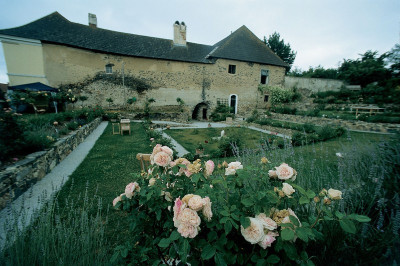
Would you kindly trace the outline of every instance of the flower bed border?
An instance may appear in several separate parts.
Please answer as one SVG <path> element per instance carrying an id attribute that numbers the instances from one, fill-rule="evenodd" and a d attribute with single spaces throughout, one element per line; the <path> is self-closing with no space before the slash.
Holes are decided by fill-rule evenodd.
<path id="1" fill-rule="evenodd" d="M 33 153 L 28 155 L 23 159 L 8 167 L 0 171 L 0 210 L 4 208 L 7 204 L 7 203 L 16 199 L 33 185 L 40 180 L 65 158 L 81 143 L 85 140 L 87 136 L 91 134 L 98 126 L 102 120 L 101 118 L 97 118 L 89 123 L 61 138 L 50 148 L 46 150 Z"/>

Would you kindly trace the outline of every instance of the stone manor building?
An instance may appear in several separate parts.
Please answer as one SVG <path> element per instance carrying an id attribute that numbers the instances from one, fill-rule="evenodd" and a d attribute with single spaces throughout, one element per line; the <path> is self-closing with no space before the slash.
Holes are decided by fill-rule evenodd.
<path id="1" fill-rule="evenodd" d="M 184 23 L 174 22 L 173 27 L 173 40 L 124 33 L 98 28 L 96 15 L 89 14 L 89 25 L 83 25 L 69 21 L 57 12 L 53 13 L 23 26 L 0 30 L 0 39 L 3 46 L 10 86 L 39 82 L 54 87 L 66 84 L 81 84 L 74 93 L 88 96 L 87 106 L 97 104 L 108 107 L 107 98 L 112 98 L 114 107 L 124 106 L 129 98 L 136 97 L 138 106 L 148 97 L 156 100 L 152 106 L 160 108 L 177 105 L 177 97 L 182 98 L 193 119 L 207 119 L 213 109 L 219 103 L 231 106 L 236 114 L 244 114 L 265 106 L 269 98 L 258 89 L 259 84 L 266 84 L 272 86 L 283 86 L 286 64 L 244 25 L 214 45 L 206 45 L 188 42 L 186 38 L 187 27 Z M 145 81 L 152 88 L 140 93 L 124 85 L 124 76 L 129 76 Z M 119 84 L 96 80 L 82 87 L 82 83 L 99 73 L 122 77 Z"/>

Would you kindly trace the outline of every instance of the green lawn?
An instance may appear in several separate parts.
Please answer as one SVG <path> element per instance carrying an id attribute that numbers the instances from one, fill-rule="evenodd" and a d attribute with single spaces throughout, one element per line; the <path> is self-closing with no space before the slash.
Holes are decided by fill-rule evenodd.
<path id="1" fill-rule="evenodd" d="M 210 154 L 214 151 L 218 149 L 218 140 L 213 138 L 220 137 L 222 129 L 225 131 L 225 136 L 230 137 L 238 136 L 241 140 L 244 146 L 248 148 L 256 148 L 260 146 L 260 139 L 275 138 L 277 137 L 263 133 L 250 129 L 243 127 L 228 127 L 226 128 L 216 128 L 194 129 L 172 129 L 165 132 L 166 133 L 176 140 L 186 149 L 190 152 L 195 153 L 196 149 L 200 143 L 203 145 L 205 154 Z"/>
<path id="2" fill-rule="evenodd" d="M 144 131 L 141 125 L 137 123 L 132 124 L 132 135 L 112 135 L 112 130 L 110 122 L 104 132 L 83 162 L 74 172 L 67 183 L 63 187 L 58 196 L 59 204 L 64 205 L 67 200 L 84 200 L 83 195 L 87 194 L 89 198 L 96 194 L 102 202 L 103 213 L 108 213 L 108 222 L 106 230 L 106 237 L 111 241 L 112 245 L 111 249 L 122 242 L 128 239 L 126 234 L 120 232 L 128 232 L 128 223 L 124 213 L 116 211 L 111 208 L 113 199 L 125 191 L 125 185 L 136 180 L 132 173 L 140 173 L 140 166 L 136 156 L 137 153 L 149 153 L 152 149 Z"/>

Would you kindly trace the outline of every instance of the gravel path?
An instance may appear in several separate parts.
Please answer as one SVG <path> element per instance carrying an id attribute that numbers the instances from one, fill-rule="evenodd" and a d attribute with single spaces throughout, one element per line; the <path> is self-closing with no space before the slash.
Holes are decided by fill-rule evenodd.
<path id="1" fill-rule="evenodd" d="M 15 200 L 8 206 L 0 212 L 0 250 L 4 245 L 5 237 L 7 232 L 17 225 L 20 231 L 29 225 L 35 212 L 39 210 L 43 205 L 46 202 L 60 190 L 70 176 L 85 158 L 105 129 L 108 123 L 109 122 L 102 122 L 86 139 L 48 174 Z"/>

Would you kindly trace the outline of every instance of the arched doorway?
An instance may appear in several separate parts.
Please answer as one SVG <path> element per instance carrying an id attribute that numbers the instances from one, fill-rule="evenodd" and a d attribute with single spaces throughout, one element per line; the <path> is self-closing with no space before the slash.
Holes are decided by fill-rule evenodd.
<path id="1" fill-rule="evenodd" d="M 206 103 L 202 102 L 202 103 L 197 104 L 194 109 L 192 115 L 192 119 L 195 120 L 208 120 L 208 106 Z"/>
<path id="2" fill-rule="evenodd" d="M 237 94 L 231 94 L 229 97 L 229 105 L 231 108 L 231 113 L 237 114 L 238 98 Z"/>

